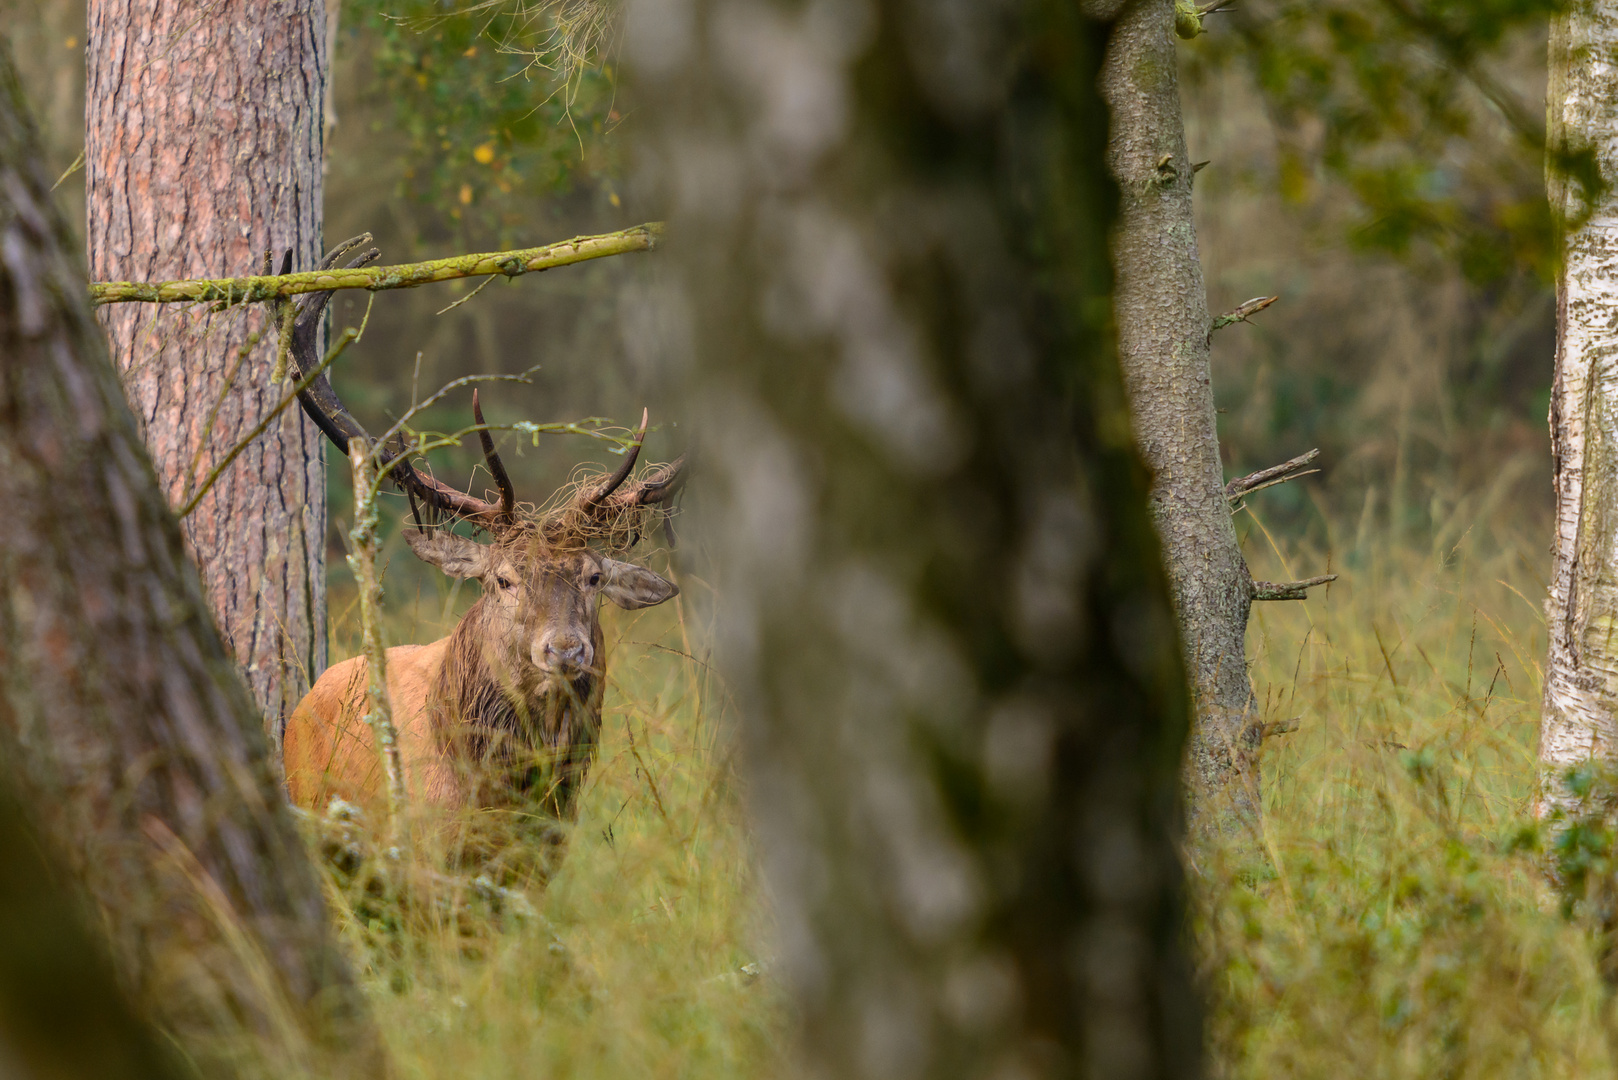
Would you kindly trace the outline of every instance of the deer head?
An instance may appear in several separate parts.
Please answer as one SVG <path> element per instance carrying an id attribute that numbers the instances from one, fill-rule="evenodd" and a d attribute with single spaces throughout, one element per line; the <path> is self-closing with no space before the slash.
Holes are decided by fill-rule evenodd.
<path id="1" fill-rule="evenodd" d="M 602 596 L 626 610 L 656 605 L 678 594 L 677 587 L 651 571 L 611 556 L 633 547 L 683 480 L 684 457 L 631 480 L 647 425 L 646 415 L 625 459 L 614 473 L 579 486 L 569 498 L 552 498 L 541 511 L 520 511 L 510 478 L 497 452 L 474 390 L 472 408 L 484 456 L 500 498 L 492 502 L 455 489 L 413 467 L 402 444 L 380 448 L 379 467 L 411 498 L 413 528 L 405 534 L 413 554 L 453 578 L 479 580 L 484 594 L 476 606 L 475 634 L 485 662 L 509 692 L 523 698 L 540 693 L 546 685 L 569 685 L 600 674 L 598 604 Z M 299 397 L 306 414 L 346 453 L 353 438 L 376 444 L 342 404 L 324 374 Z M 318 292 L 285 302 L 296 303 L 290 362 L 301 372 L 317 366 L 321 318 L 331 292 Z M 370 239 L 369 234 L 347 241 L 327 256 L 320 267 L 325 270 Z M 447 527 L 460 519 L 488 535 L 487 543 L 456 534 Z M 359 267 L 380 256 L 371 248 L 347 263 Z"/>

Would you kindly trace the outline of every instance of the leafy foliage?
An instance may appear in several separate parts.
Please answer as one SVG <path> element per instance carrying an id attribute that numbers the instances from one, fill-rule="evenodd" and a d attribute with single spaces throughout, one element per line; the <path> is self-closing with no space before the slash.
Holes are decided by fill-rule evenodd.
<path id="1" fill-rule="evenodd" d="M 1277 133 L 1281 192 L 1293 203 L 1307 202 L 1328 180 L 1340 185 L 1332 195 L 1345 195 L 1348 233 L 1359 247 L 1406 256 L 1422 245 L 1454 261 L 1473 283 L 1491 283 L 1526 270 L 1548 280 L 1555 263 L 1555 224 L 1544 197 L 1545 133 L 1538 104 L 1543 85 L 1539 64 L 1547 20 L 1565 6 L 1564 0 L 1257 0 L 1205 17 L 1213 33 L 1199 39 L 1193 65 L 1241 62 L 1262 93 Z M 1586 182 L 1593 176 L 1587 156 L 1567 155 L 1561 166 Z"/>
<path id="2" fill-rule="evenodd" d="M 616 206 L 613 178 L 619 172 L 619 152 L 609 135 L 621 118 L 615 108 L 616 74 L 607 59 L 610 10 L 594 0 L 489 0 L 462 8 L 449 7 L 440 0 L 400 0 L 381 9 L 350 5 L 369 53 L 374 93 L 390 104 L 402 174 L 401 193 L 424 207 L 436 208 L 473 234 L 507 240 L 513 232 L 532 222 L 532 200 L 570 193 L 579 187 L 602 187 Z"/>

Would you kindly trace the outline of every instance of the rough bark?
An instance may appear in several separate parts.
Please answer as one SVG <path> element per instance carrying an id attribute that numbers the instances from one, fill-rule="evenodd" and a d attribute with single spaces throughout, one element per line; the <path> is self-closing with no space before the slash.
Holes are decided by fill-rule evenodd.
<path id="1" fill-rule="evenodd" d="M 1618 156 L 1618 87 L 1610 60 L 1618 48 L 1618 2 L 1599 0 L 1572 7 L 1552 25 L 1548 105 L 1551 145 L 1594 150 L 1604 185 L 1593 205 L 1585 206 L 1579 189 L 1551 172 L 1549 187 L 1554 211 L 1567 223 L 1557 290 L 1557 344 L 1550 412 L 1556 509 L 1553 568 L 1546 608 L 1548 643 L 1541 731 L 1542 813 L 1576 802 L 1564 783 L 1569 769 L 1592 762 L 1609 769 L 1618 767 L 1618 642 L 1613 635 L 1618 623 L 1618 336 Z"/>
<path id="2" fill-rule="evenodd" d="M 1224 483 L 1210 370 L 1210 320 L 1193 219 L 1192 166 L 1187 151 L 1176 71 L 1173 0 L 1133 0 L 1122 7 L 1102 75 L 1102 92 L 1113 112 L 1109 159 L 1121 192 L 1119 221 L 1114 242 L 1117 277 L 1115 300 L 1119 351 L 1137 439 L 1153 477 L 1151 504 L 1173 588 L 1196 708 L 1189 762 L 1190 780 L 1206 795 L 1225 795 L 1245 815 L 1256 811 L 1258 729 L 1253 723 L 1253 698 L 1245 659 L 1245 633 L 1254 588 L 1238 545 Z"/>
<path id="3" fill-rule="evenodd" d="M 312 266 L 322 253 L 322 103 L 326 68 L 324 0 L 228 0 L 202 8 L 179 0 L 91 0 L 88 8 L 86 138 L 89 257 L 93 280 L 160 280 L 260 273 L 265 251 L 292 249 L 297 267 Z M 291 410 L 244 454 L 184 523 L 214 614 L 274 734 L 325 664 L 325 469 L 322 437 L 297 410 Z M 273 405 L 281 392 L 270 381 L 276 336 L 262 307 L 211 315 L 200 309 L 121 307 L 99 312 L 164 490 L 176 505 L 197 454 L 209 408 L 221 394 L 239 348 L 255 330 L 264 340 L 230 388 L 199 467 L 203 472 Z"/>
<path id="4" fill-rule="evenodd" d="M 66 253 L 70 234 L 53 207 L 11 67 L 0 58 L 0 507 L 0 747 L 46 846 L 64 854 L 109 935 L 116 964 L 132 995 L 209 1076 L 382 1072 L 379 1041 L 328 925 L 319 884 L 284 802 L 256 708 L 219 635 L 86 300 L 84 267 Z"/>
<path id="5" fill-rule="evenodd" d="M 648 289 L 649 320 L 666 330 L 661 362 L 705 441 L 689 533 L 718 565 L 718 655 L 736 694 L 751 772 L 749 792 L 778 922 L 782 969 L 798 1000 L 808 1074 L 844 1078 L 1016 1076 L 1194 1077 L 1198 1024 L 1184 959 L 1173 830 L 1187 705 L 1168 598 L 1110 340 L 1108 226 L 1115 195 L 1104 166 L 1106 115 L 1094 89 L 1107 31 L 1065 0 L 955 4 L 646 0 L 631 9 L 625 45 L 650 132 L 642 184 L 661 184 L 671 212 L 664 277 Z"/>

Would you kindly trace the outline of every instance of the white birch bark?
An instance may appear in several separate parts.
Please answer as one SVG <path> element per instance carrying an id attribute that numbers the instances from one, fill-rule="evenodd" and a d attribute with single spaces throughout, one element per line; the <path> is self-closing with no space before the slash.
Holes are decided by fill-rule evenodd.
<path id="1" fill-rule="evenodd" d="M 1579 189 L 1553 173 L 1548 184 L 1553 208 L 1568 224 L 1558 285 L 1558 342 L 1550 411 L 1556 507 L 1553 573 L 1546 607 L 1548 643 L 1540 749 L 1542 785 L 1538 811 L 1543 815 L 1574 800 L 1565 783 L 1569 770 L 1588 762 L 1611 768 L 1618 757 L 1618 729 L 1613 720 L 1618 701 L 1618 644 L 1613 634 L 1618 608 L 1618 187 L 1618 0 L 1596 0 L 1573 8 L 1554 25 L 1551 38 L 1548 107 L 1552 144 L 1594 149 L 1605 187 L 1587 207 Z"/>

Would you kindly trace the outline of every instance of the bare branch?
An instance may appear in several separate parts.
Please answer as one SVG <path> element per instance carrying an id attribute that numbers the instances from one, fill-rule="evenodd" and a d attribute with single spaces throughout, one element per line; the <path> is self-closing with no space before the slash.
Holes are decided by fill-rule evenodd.
<path id="1" fill-rule="evenodd" d="M 327 269 L 288 274 L 216 279 L 200 279 L 150 283 L 126 282 L 91 283 L 91 302 L 96 305 L 126 302 L 223 302 L 229 304 L 251 303 L 328 290 L 361 288 L 375 291 L 416 287 L 431 282 L 495 275 L 513 277 L 608 256 L 654 249 L 663 231 L 662 222 L 654 222 L 607 234 L 579 237 L 541 247 L 505 252 L 466 255 L 395 266 Z"/>
<path id="2" fill-rule="evenodd" d="M 1258 490 L 1321 471 L 1317 469 L 1304 470 L 1304 467 L 1319 458 L 1320 450 L 1316 448 L 1284 462 L 1230 481 L 1225 488 L 1227 498 L 1234 504 L 1244 496 Z"/>
<path id="3" fill-rule="evenodd" d="M 1245 322 L 1251 316 L 1271 306 L 1280 297 L 1272 295 L 1256 297 L 1243 302 L 1235 308 L 1215 318 L 1210 326 L 1210 332 L 1220 329 L 1238 322 Z"/>
<path id="4" fill-rule="evenodd" d="M 1298 581 L 1281 583 L 1253 581 L 1253 601 L 1266 601 L 1301 600 L 1307 599 L 1307 589 L 1329 583 L 1339 579 L 1337 574 L 1329 574 Z"/>

